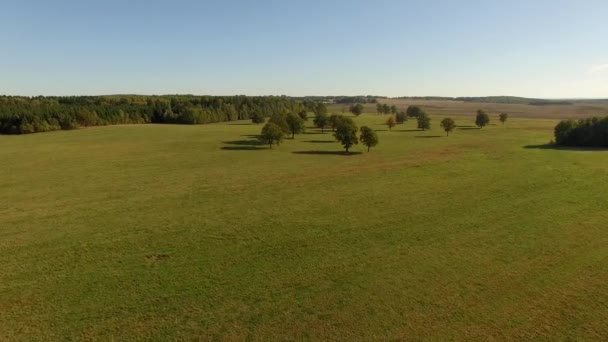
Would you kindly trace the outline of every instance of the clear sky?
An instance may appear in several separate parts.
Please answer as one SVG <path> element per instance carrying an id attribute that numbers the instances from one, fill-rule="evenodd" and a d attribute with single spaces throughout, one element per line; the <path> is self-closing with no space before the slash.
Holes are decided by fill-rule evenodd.
<path id="1" fill-rule="evenodd" d="M 575 97 L 608 97 L 608 0 L 511 0 L 377 1 L 337 0 L 317 1 L 279 0 L 275 1 L 255 0 L 192 1 L 180 0 L 0 0 L 0 94 L 30 95 L 165 94 L 183 93 L 221 95 L 349 95 L 368 94 L 394 96 L 438 95 L 457 96 L 508 95 L 554 98 Z"/>

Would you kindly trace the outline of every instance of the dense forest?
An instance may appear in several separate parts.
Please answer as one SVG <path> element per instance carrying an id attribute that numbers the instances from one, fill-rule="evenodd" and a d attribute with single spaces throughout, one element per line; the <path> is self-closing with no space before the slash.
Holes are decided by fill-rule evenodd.
<path id="1" fill-rule="evenodd" d="M 267 117 L 277 113 L 291 112 L 296 113 L 306 110 L 314 110 L 309 103 L 305 103 L 286 97 L 260 97 L 232 96 L 226 97 L 179 95 L 172 96 L 90 96 L 68 97 L 26 97 L 0 96 L 0 134 L 24 134 L 57 130 L 67 130 L 82 127 L 104 125 L 144 123 L 200 124 Z"/>

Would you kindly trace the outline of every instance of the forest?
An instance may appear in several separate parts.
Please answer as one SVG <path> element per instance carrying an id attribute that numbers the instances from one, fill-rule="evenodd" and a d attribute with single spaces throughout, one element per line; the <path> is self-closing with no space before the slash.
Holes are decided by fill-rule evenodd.
<path id="1" fill-rule="evenodd" d="M 106 125 L 156 123 L 167 124 L 203 124 L 248 119 L 260 119 L 279 113 L 307 111 L 306 105 L 314 105 L 310 102 L 301 102 L 287 97 L 269 96 L 259 97 L 237 96 L 198 96 L 186 95 L 164 96 L 146 96 L 130 95 L 128 96 L 28 97 L 0 96 L 0 134 L 24 134 L 60 130 L 68 130 L 82 127 Z"/>

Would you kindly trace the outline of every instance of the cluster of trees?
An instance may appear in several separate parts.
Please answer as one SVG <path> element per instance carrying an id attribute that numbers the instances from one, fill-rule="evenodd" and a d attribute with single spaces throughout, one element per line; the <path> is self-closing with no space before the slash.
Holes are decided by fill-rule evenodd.
<path id="1" fill-rule="evenodd" d="M 24 134 L 57 130 L 66 130 L 89 126 L 143 123 L 201 124 L 237 120 L 250 119 L 254 122 L 263 122 L 265 117 L 279 113 L 292 112 L 299 113 L 309 109 L 304 103 L 285 97 L 253 97 L 239 96 L 221 97 L 184 95 L 186 96 L 103 96 L 91 97 L 87 96 L 77 97 L 22 97 L 0 96 L 0 134 Z"/>
<path id="2" fill-rule="evenodd" d="M 565 120 L 560 122 L 555 128 L 555 141 L 558 145 L 569 146 L 592 147 L 608 147 L 608 117 L 600 118 L 595 117 L 591 118 L 577 120 Z"/>
<path id="3" fill-rule="evenodd" d="M 376 132 L 372 129 L 366 126 L 361 127 L 360 132 L 360 136 L 357 136 L 358 130 L 357 126 L 351 118 L 341 115 L 334 114 L 328 115 L 326 111 L 317 111 L 313 122 L 315 126 L 319 128 L 324 132 L 325 128 L 331 127 L 334 132 L 335 139 L 343 145 L 347 153 L 351 147 L 357 144 L 361 141 L 368 149 L 377 145 L 379 141 Z M 298 134 L 305 132 L 305 120 L 299 115 L 291 113 L 285 114 L 277 114 L 273 115 L 262 129 L 259 139 L 262 143 L 269 145 L 270 149 L 274 145 L 280 145 L 286 135 L 291 135 L 292 139 Z"/>

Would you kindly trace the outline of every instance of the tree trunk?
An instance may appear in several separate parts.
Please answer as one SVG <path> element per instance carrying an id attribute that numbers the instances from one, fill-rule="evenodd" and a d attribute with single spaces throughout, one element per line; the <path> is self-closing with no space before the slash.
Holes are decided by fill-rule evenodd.
<path id="1" fill-rule="evenodd" d="M 370 146 L 368 146 L 368 153 L 370 150 Z"/>

